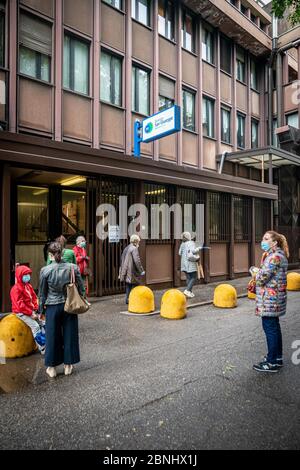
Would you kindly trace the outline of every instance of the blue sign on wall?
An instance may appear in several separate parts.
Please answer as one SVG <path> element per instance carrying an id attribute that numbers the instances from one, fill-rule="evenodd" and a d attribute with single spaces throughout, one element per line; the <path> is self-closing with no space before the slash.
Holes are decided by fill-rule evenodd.
<path id="1" fill-rule="evenodd" d="M 143 120 L 142 122 L 136 121 L 134 127 L 134 157 L 140 157 L 140 143 L 143 142 L 148 143 L 179 131 L 181 130 L 181 126 L 180 107 L 176 105 L 165 110 L 155 114 Z"/>

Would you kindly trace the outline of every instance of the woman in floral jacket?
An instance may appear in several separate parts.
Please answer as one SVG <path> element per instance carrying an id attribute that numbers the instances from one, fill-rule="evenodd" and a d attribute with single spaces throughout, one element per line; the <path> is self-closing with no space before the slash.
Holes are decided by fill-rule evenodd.
<path id="1" fill-rule="evenodd" d="M 287 292 L 286 294 L 287 279 L 286 276 L 287 272 L 289 251 L 287 242 L 284 236 L 273 231 L 269 231 L 265 233 L 260 247 L 264 250 L 261 266 L 256 275 L 256 315 L 262 317 L 262 324 L 266 337 L 268 349 L 268 353 L 264 361 L 259 364 L 253 366 L 255 370 L 263 372 L 278 372 L 279 368 L 283 366 L 282 355 L 282 338 L 279 318 L 286 313 Z"/>

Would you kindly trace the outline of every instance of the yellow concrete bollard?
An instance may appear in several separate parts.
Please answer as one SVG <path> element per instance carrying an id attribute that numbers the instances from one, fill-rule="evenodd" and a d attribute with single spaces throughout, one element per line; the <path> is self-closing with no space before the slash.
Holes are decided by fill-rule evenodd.
<path id="1" fill-rule="evenodd" d="M 300 274 L 295 272 L 291 272 L 287 274 L 287 290 L 290 291 L 296 291 L 300 290 Z"/>
<path id="2" fill-rule="evenodd" d="M 136 286 L 130 293 L 129 298 L 129 302 L 128 311 L 132 313 L 140 314 L 149 313 L 153 312 L 155 310 L 154 295 L 151 289 L 145 286 Z"/>
<path id="3" fill-rule="evenodd" d="M 16 358 L 26 356 L 30 354 L 36 350 L 36 345 L 31 331 L 29 327 L 21 320 L 14 314 L 10 314 L 2 319 L 0 322 L 0 341 L 4 350 L 4 358 Z"/>
<path id="4" fill-rule="evenodd" d="M 214 294 L 214 298 L 213 302 L 214 306 L 222 308 L 233 308 L 237 306 L 237 294 L 236 290 L 232 285 L 228 284 L 221 284 L 215 288 Z"/>
<path id="5" fill-rule="evenodd" d="M 161 307 L 160 314 L 163 318 L 175 320 L 179 320 L 186 317 L 186 298 L 184 294 L 180 291 L 176 289 L 171 289 L 164 293 L 161 302 Z"/>

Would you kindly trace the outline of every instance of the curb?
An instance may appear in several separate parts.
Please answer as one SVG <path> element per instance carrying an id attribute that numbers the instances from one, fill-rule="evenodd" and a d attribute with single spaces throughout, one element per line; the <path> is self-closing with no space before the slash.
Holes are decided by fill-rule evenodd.
<path id="1" fill-rule="evenodd" d="M 160 314 L 160 310 L 155 310 L 155 311 L 150 313 L 144 314 L 139 314 L 133 313 L 126 311 L 121 311 L 120 314 L 130 316 L 138 317 L 145 316 L 149 316 L 156 315 Z M 197 302 L 193 304 L 187 305 L 187 309 L 189 309 L 203 306 L 213 304 L 213 300 L 211 300 L 207 301 Z M 249 295 L 245 294 L 241 294 L 236 297 L 238 298 L 245 298 Z"/>

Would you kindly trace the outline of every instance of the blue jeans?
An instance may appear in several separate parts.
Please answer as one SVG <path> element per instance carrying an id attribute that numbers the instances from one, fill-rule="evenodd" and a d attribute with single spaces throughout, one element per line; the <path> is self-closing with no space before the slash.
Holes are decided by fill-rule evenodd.
<path id="1" fill-rule="evenodd" d="M 78 326 L 78 316 L 74 314 L 69 314 L 64 311 L 64 303 L 54 305 L 48 305 L 46 309 L 46 342 L 45 365 L 47 366 L 54 367 L 63 363 L 66 365 L 70 365 L 80 362 Z"/>
<path id="2" fill-rule="evenodd" d="M 278 360 L 282 360 L 282 337 L 280 323 L 278 317 L 262 317 L 262 325 L 266 336 L 267 344 L 268 348 L 267 361 L 272 364 L 276 364 Z"/>
<path id="3" fill-rule="evenodd" d="M 126 284 L 126 304 L 130 303 L 129 302 L 129 297 L 131 290 L 135 287 L 136 287 L 137 284 L 127 283 Z"/>
<path id="4" fill-rule="evenodd" d="M 187 290 L 191 292 L 192 292 L 193 287 L 197 279 L 197 272 L 189 272 L 191 273 L 186 272 L 187 284 Z"/>

